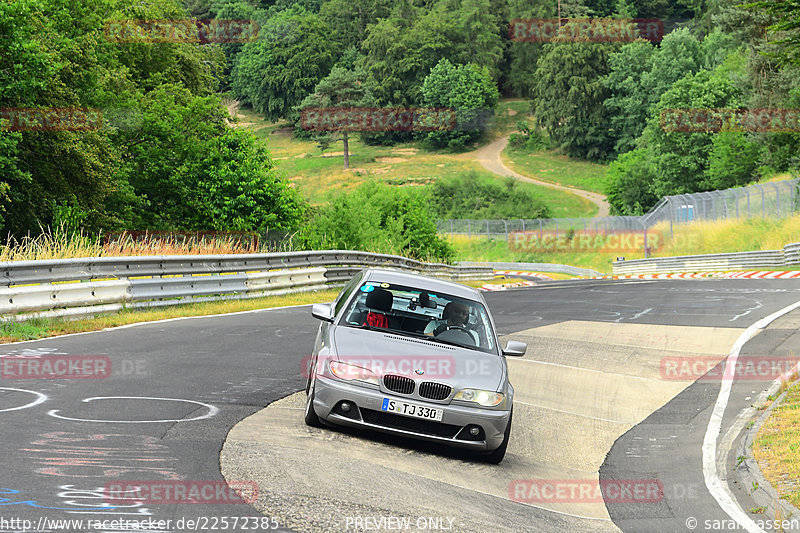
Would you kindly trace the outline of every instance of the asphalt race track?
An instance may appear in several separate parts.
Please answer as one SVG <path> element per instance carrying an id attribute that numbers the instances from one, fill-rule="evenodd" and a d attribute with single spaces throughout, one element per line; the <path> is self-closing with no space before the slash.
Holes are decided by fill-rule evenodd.
<path id="1" fill-rule="evenodd" d="M 305 307 L 166 321 L 3 346 L 0 409 L 4 469 L 0 489 L 0 531 L 396 531 L 710 531 L 705 521 L 731 519 L 706 486 L 707 476 L 731 477 L 724 467 L 704 472 L 703 443 L 724 379 L 671 373 L 669 364 L 692 358 L 714 367 L 753 323 L 800 300 L 800 285 L 791 280 L 689 280 L 633 281 L 589 280 L 547 283 L 531 288 L 485 294 L 501 335 L 529 342 L 527 357 L 508 361 L 517 396 L 511 441 L 505 461 L 496 466 L 479 463 L 463 453 L 354 432 L 308 429 L 302 422 L 303 359 L 311 350 L 317 324 Z M 115 487 L 188 485 L 221 486 L 224 479 L 257 489 L 251 504 L 233 501 L 219 491 L 197 503 L 176 503 L 154 492 L 149 499 L 109 497 Z M 97 379 L 45 379 L 8 373 L 22 363 L 85 355 L 109 363 L 110 373 Z M 799 310 L 778 319 L 742 347 L 741 357 L 785 356 L 798 347 Z M 734 380 L 721 421 L 720 450 L 736 439 L 740 413 L 776 376 Z M 569 487 L 609 487 L 660 491 L 603 503 L 588 493 L 554 494 L 542 489 L 548 484 Z M 751 506 L 745 489 L 727 483 L 743 510 Z M 688 517 L 698 521 L 694 530 L 687 526 Z"/>

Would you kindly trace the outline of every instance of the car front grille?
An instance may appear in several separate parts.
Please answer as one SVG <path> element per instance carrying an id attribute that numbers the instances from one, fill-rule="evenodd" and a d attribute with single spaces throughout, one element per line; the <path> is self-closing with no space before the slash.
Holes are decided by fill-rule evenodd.
<path id="1" fill-rule="evenodd" d="M 415 382 L 411 378 L 389 374 L 383 377 L 383 382 L 387 389 L 400 394 L 410 395 L 414 392 Z"/>
<path id="2" fill-rule="evenodd" d="M 421 397 L 434 400 L 444 400 L 451 394 L 452 389 L 449 385 L 433 382 L 424 382 L 420 384 L 418 392 Z"/>
<path id="3" fill-rule="evenodd" d="M 361 408 L 362 418 L 364 422 L 378 426 L 447 438 L 453 438 L 462 428 L 459 426 L 432 421 L 413 418 Z"/>

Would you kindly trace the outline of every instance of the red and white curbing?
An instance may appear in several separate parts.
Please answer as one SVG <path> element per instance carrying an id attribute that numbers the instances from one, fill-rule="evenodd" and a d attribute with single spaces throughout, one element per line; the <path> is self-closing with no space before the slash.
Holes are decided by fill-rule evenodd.
<path id="1" fill-rule="evenodd" d="M 575 278 L 573 279 L 707 279 L 711 278 L 718 279 L 785 279 L 800 278 L 800 271 L 748 271 L 726 272 L 707 272 L 685 273 L 651 274 L 613 275 Z M 500 284 L 485 284 L 479 289 L 485 291 L 497 291 L 511 288 L 537 286 L 537 282 L 526 280 L 518 280 L 513 282 Z M 496 270 L 494 274 L 503 275 L 518 275 L 547 280 L 553 279 L 543 274 L 521 271 Z"/>
<path id="2" fill-rule="evenodd" d="M 781 279 L 800 278 L 800 271 L 741 271 L 739 272 L 708 272 L 686 273 L 656 274 L 644 274 L 622 275 L 600 276 L 585 278 L 583 279 L 685 279 L 689 278 L 694 279 L 706 278 L 729 279 Z"/>
<path id="3" fill-rule="evenodd" d="M 494 270 L 495 274 L 500 275 L 518 275 L 529 277 L 533 277 L 544 280 L 551 280 L 554 279 L 544 274 L 526 271 L 520 271 L 498 270 Z"/>
<path id="4" fill-rule="evenodd" d="M 496 284 L 486 284 L 481 287 L 480 290 L 487 291 L 496 291 L 505 290 L 511 288 L 527 287 L 536 286 L 536 282 L 529 280 L 516 280 L 508 283 Z M 531 277 L 543 280 L 551 281 L 553 279 L 546 275 L 532 272 L 522 271 L 496 270 L 493 272 L 497 275 L 513 275 Z"/>
<path id="5" fill-rule="evenodd" d="M 534 286 L 538 285 L 535 282 L 527 280 L 521 280 L 515 282 L 499 284 L 486 284 L 481 287 L 480 286 L 480 290 L 487 291 L 498 291 L 505 290 L 510 288 L 527 287 Z"/>

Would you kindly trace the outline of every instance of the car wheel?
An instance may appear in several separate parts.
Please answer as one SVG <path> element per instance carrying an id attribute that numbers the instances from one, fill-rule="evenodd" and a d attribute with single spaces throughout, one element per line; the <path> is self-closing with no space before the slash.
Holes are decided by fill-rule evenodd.
<path id="1" fill-rule="evenodd" d="M 512 410 L 509 416 L 508 424 L 504 433 L 504 438 L 500 446 L 485 456 L 485 461 L 494 464 L 499 464 L 504 458 L 507 448 L 510 435 L 513 412 Z"/>
<path id="2" fill-rule="evenodd" d="M 304 419 L 306 424 L 311 427 L 322 427 L 322 424 L 318 416 L 315 411 L 313 406 L 314 394 L 314 387 L 312 383 L 309 383 L 308 388 Z"/>

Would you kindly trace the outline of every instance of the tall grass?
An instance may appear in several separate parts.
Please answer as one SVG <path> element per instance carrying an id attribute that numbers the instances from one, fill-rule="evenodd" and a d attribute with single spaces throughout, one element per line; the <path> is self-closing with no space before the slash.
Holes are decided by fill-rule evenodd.
<path id="1" fill-rule="evenodd" d="M 649 246 L 653 247 L 650 257 L 660 257 L 780 249 L 786 244 L 800 242 L 800 212 L 794 216 L 779 220 L 769 219 L 733 219 L 693 223 L 685 225 L 675 225 L 671 234 L 668 223 L 661 223 L 648 230 Z M 456 259 L 464 261 L 523 262 L 536 262 L 559 263 L 593 269 L 602 272 L 611 273 L 612 263 L 617 256 L 625 256 L 627 260 L 644 258 L 644 250 L 607 253 L 586 251 L 582 252 L 549 252 L 516 249 L 503 239 L 489 239 L 478 236 L 451 235 L 447 238 L 456 251 Z"/>
<path id="2" fill-rule="evenodd" d="M 0 246 L 0 261 L 15 261 L 91 257 L 104 257 L 163 255 L 186 255 L 231 254 L 276 251 L 288 251 L 292 249 L 291 239 L 277 244 L 261 241 L 257 249 L 253 249 L 252 244 L 235 235 L 205 236 L 199 239 L 190 239 L 170 238 L 167 232 L 161 232 L 142 239 L 135 239 L 124 232 L 106 243 L 102 235 L 90 235 L 80 231 L 69 231 L 62 227 L 55 230 L 43 229 L 40 234 L 19 239 L 9 238 L 5 244 Z"/>

